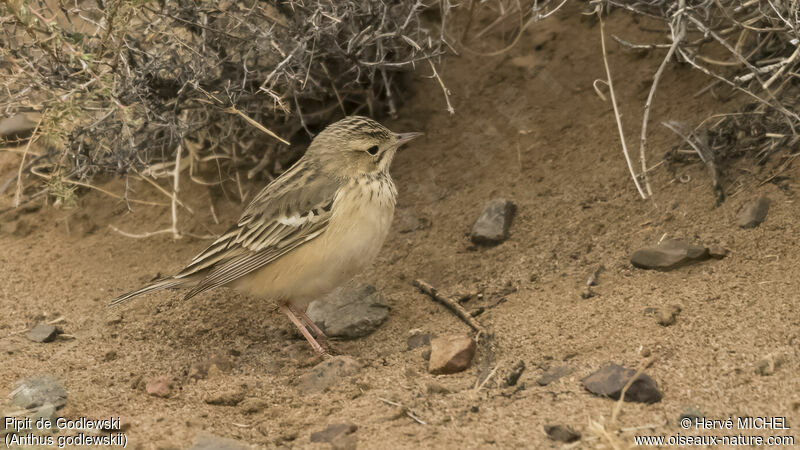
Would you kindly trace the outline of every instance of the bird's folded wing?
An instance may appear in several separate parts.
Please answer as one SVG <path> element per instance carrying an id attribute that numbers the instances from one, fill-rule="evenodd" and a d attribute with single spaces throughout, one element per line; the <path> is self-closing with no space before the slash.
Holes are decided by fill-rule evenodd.
<path id="1" fill-rule="evenodd" d="M 294 167 L 261 191 L 246 209 L 238 223 L 201 253 L 175 277 L 182 278 L 203 273 L 205 277 L 185 296 L 188 298 L 202 292 L 228 283 L 273 262 L 285 254 L 323 234 L 329 222 L 338 186 L 337 181 L 319 175 L 314 176 L 312 172 Z"/>

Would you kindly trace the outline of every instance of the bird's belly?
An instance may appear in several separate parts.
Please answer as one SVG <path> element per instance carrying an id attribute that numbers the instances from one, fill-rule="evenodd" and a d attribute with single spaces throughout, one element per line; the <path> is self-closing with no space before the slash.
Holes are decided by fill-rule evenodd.
<path id="1" fill-rule="evenodd" d="M 278 302 L 289 302 L 303 309 L 313 300 L 328 293 L 366 268 L 377 255 L 388 233 L 393 216 L 394 208 L 393 203 L 375 201 L 370 203 L 343 207 L 334 214 L 325 232 L 314 240 L 292 251 L 266 266 L 236 281 L 232 286 L 237 289 L 252 295 L 268 298 Z"/>

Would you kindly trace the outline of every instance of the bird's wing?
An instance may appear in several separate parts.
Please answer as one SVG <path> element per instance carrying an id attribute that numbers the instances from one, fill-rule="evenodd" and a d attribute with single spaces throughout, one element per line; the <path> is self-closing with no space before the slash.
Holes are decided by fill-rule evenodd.
<path id="1" fill-rule="evenodd" d="M 175 278 L 191 277 L 201 273 L 205 275 L 197 285 L 187 294 L 186 298 L 233 281 L 270 263 L 296 248 L 314 239 L 324 233 L 332 213 L 332 208 L 339 185 L 337 181 L 301 164 L 292 168 L 261 191 L 246 208 L 237 224 L 230 229 L 196 257 Z"/>

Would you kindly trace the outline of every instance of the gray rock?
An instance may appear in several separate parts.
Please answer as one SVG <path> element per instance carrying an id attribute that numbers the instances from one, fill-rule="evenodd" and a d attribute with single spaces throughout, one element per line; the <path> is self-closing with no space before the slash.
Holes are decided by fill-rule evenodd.
<path id="1" fill-rule="evenodd" d="M 669 270 L 686 265 L 691 263 L 705 260 L 709 258 L 709 253 L 708 249 L 702 246 L 690 244 L 682 240 L 670 239 L 662 242 L 655 247 L 648 247 L 635 251 L 631 257 L 631 263 L 636 267 L 644 269 L 650 269 Z"/>
<path id="2" fill-rule="evenodd" d="M 0 137 L 10 140 L 14 140 L 25 139 L 30 137 L 37 124 L 38 118 L 31 115 L 23 114 L 19 114 L 11 117 L 0 119 Z"/>
<path id="3" fill-rule="evenodd" d="M 196 438 L 190 450 L 241 450 L 250 449 L 249 445 L 241 441 L 208 434 L 204 434 Z"/>
<path id="4" fill-rule="evenodd" d="M 570 427 L 565 425 L 545 425 L 544 429 L 550 439 L 556 441 L 560 441 L 568 443 L 578 441 L 581 437 L 581 433 L 574 430 Z"/>
<path id="5" fill-rule="evenodd" d="M 769 197 L 763 196 L 747 204 L 740 212 L 737 219 L 737 225 L 742 228 L 754 228 L 759 226 L 765 219 L 768 213 L 771 201 Z"/>
<path id="6" fill-rule="evenodd" d="M 57 408 L 63 407 L 66 403 L 67 394 L 64 388 L 56 378 L 45 374 L 44 376 L 34 377 L 21 380 L 15 383 L 15 389 L 10 393 L 11 403 L 24 409 L 31 409 L 41 407 L 45 405 L 51 405 Z"/>
<path id="7" fill-rule="evenodd" d="M 481 214 L 474 224 L 470 236 L 471 240 L 476 244 L 483 245 L 496 245 L 508 239 L 510 226 L 515 212 L 515 205 L 511 202 L 501 198 L 497 198 L 489 201 L 485 206 Z"/>
<path id="8" fill-rule="evenodd" d="M 616 364 L 612 363 L 589 375 L 582 380 L 585 388 L 590 392 L 596 395 L 607 397 L 614 399 L 619 399 L 622 390 L 629 380 L 636 374 L 635 370 L 625 368 Z M 654 403 L 661 400 L 662 394 L 659 390 L 656 382 L 646 374 L 642 373 L 631 385 L 625 393 L 624 401 L 646 403 Z"/>
<path id="9" fill-rule="evenodd" d="M 307 315 L 330 337 L 346 338 L 350 339 L 364 336 L 371 333 L 387 320 L 390 308 L 381 295 L 373 286 L 363 285 L 354 288 L 346 287 L 335 291 L 325 298 L 311 303 L 308 308 Z"/>
<path id="10" fill-rule="evenodd" d="M 362 366 L 354 359 L 348 356 L 337 356 L 326 360 L 316 365 L 308 372 L 300 376 L 298 389 L 302 394 L 309 393 L 323 392 L 337 384 L 343 379 L 359 372 Z"/>
<path id="11" fill-rule="evenodd" d="M 555 367 L 551 367 L 544 372 L 536 381 L 540 386 L 546 386 L 556 381 L 561 378 L 571 374 L 574 370 L 568 366 L 557 366 Z"/>
<path id="12" fill-rule="evenodd" d="M 60 331 L 56 326 L 50 324 L 44 323 L 40 323 L 26 333 L 26 338 L 34 342 L 43 343 L 52 342 L 56 337 Z"/>

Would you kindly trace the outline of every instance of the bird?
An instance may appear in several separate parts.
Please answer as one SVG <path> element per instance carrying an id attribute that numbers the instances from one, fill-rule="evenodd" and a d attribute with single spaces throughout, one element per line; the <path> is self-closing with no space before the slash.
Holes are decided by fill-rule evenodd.
<path id="1" fill-rule="evenodd" d="M 235 224 L 195 257 L 178 273 L 157 280 L 141 288 L 121 295 L 109 302 L 111 308 L 138 296 L 166 289 L 189 289 L 183 300 L 224 285 L 251 296 L 274 302 L 298 329 L 316 353 L 324 359 L 331 357 L 332 353 L 326 334 L 304 313 L 310 302 L 323 296 L 364 270 L 378 254 L 388 234 L 394 213 L 397 191 L 389 171 L 397 150 L 404 144 L 424 134 L 419 132 L 395 133 L 371 118 L 360 116 L 348 116 L 329 125 L 313 138 L 304 155 L 293 165 L 254 196 Z"/>

